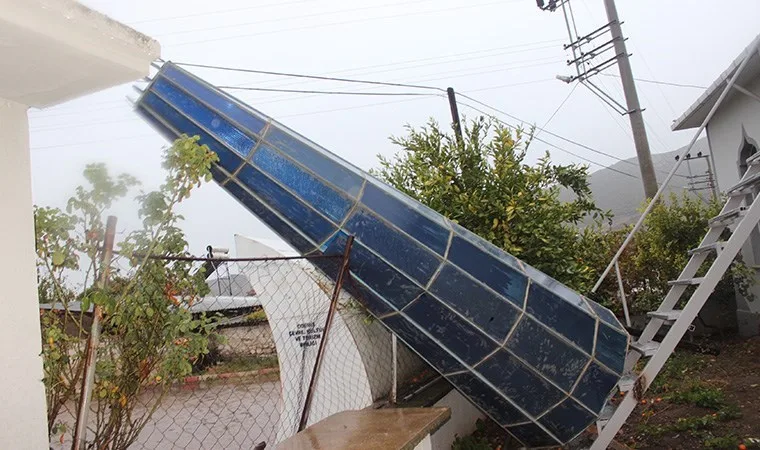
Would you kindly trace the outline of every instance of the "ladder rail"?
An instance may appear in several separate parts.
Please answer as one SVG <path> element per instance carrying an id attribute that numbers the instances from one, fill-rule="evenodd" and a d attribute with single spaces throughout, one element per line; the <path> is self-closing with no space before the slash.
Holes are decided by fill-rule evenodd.
<path id="1" fill-rule="evenodd" d="M 760 51 L 760 36 L 755 38 L 746 51 L 746 55 L 734 72 L 720 95 L 710 110 L 688 145 L 682 152 L 671 170 L 663 181 L 662 184 L 641 215 L 632 229 L 628 234 L 618 250 L 597 281 L 590 292 L 596 292 L 599 288 L 614 266 L 614 264 L 620 257 L 627 246 L 641 227 L 646 217 L 650 213 L 656 202 L 662 195 L 665 190 L 686 156 L 692 149 L 700 135 L 732 89 L 740 75 L 748 64 L 753 53 Z"/>
<path id="2" fill-rule="evenodd" d="M 678 280 L 693 278 L 709 255 L 707 252 L 700 252 L 692 255 L 688 262 L 679 275 Z M 673 285 L 668 292 L 657 310 L 659 312 L 673 310 L 688 287 L 685 285 Z M 665 323 L 664 320 L 654 317 L 648 323 L 642 332 L 638 340 L 640 342 L 648 342 L 654 338 Z M 702 247 L 718 242 L 725 228 L 723 227 L 712 227 L 708 231 L 700 243 L 698 247 Z M 744 202 L 744 197 L 730 197 L 724 205 L 720 214 L 738 207 Z M 642 356 L 636 352 L 629 352 L 626 357 L 625 366 L 626 371 L 631 370 Z M 760 172 L 760 165 L 753 165 L 748 169 L 743 178 L 743 180 Z"/>
<path id="3" fill-rule="evenodd" d="M 746 241 L 752 231 L 760 221 L 760 202 L 756 198 L 727 242 L 722 252 L 718 255 L 705 276 L 703 281 L 689 299 L 687 304 L 660 344 L 658 349 L 646 365 L 639 377 L 644 392 L 649 387 L 666 362 L 713 291 Z M 610 419 L 601 431 L 591 447 L 591 450 L 603 450 L 608 446 L 636 406 L 635 390 L 629 390 L 618 406 Z"/>

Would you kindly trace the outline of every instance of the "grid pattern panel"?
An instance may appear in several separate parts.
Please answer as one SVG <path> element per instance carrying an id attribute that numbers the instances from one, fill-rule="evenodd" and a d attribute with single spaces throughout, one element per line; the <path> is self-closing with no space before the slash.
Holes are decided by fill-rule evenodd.
<path id="1" fill-rule="evenodd" d="M 214 152 L 221 146 L 217 182 L 303 254 L 342 254 L 349 233 L 355 237 L 349 265 L 357 286 L 355 294 L 365 307 L 449 380 L 475 404 L 524 443 L 531 446 L 566 443 L 584 430 L 600 414 L 602 400 L 610 394 L 620 378 L 629 338 L 622 326 L 610 312 L 417 202 L 382 183 L 305 138 L 270 119 L 264 127 L 247 127 L 247 121 L 267 117 L 168 62 L 137 104 L 142 113 L 175 135 L 201 133 L 202 142 L 211 141 Z M 227 122 L 212 129 L 202 126 L 208 111 L 187 111 L 187 104 L 199 104 Z M 230 145 L 230 126 L 251 138 L 252 148 L 243 152 Z M 225 163 L 230 153 L 247 155 L 241 166 Z M 214 105 L 222 101 L 234 104 L 235 117 Z M 163 84 L 172 84 L 172 98 L 160 95 Z M 154 95 L 164 102 L 159 110 L 152 104 Z M 203 97 L 196 95 L 202 85 Z"/>

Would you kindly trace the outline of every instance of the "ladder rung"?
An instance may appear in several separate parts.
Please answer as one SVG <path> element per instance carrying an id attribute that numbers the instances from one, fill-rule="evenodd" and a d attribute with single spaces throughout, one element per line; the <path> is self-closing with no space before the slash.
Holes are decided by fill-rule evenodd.
<path id="1" fill-rule="evenodd" d="M 746 159 L 746 164 L 749 166 L 757 163 L 760 162 L 760 152 L 756 152 L 756 153 Z"/>
<path id="2" fill-rule="evenodd" d="M 653 355 L 658 349 L 660 344 L 655 341 L 650 341 L 642 343 L 637 341 L 631 344 L 630 347 L 645 357 L 649 357 Z"/>
<path id="3" fill-rule="evenodd" d="M 628 373 L 623 376 L 618 383 L 619 390 L 623 392 L 627 392 L 633 389 L 638 378 L 638 375 L 634 373 Z"/>
<path id="4" fill-rule="evenodd" d="M 719 215 L 713 218 L 708 221 L 708 224 L 711 228 L 717 225 L 722 225 L 724 226 L 732 222 L 743 215 L 747 207 L 739 207 Z"/>
<path id="5" fill-rule="evenodd" d="M 672 310 L 670 311 L 656 311 L 648 312 L 647 315 L 652 318 L 661 319 L 667 323 L 671 323 L 676 321 L 680 317 L 682 310 Z"/>
<path id="6" fill-rule="evenodd" d="M 760 173 L 759 173 L 742 180 L 727 191 L 727 195 L 738 195 L 745 194 L 752 189 L 758 187 L 756 186 L 760 181 Z"/>
<path id="7" fill-rule="evenodd" d="M 697 278 L 693 278 L 674 280 L 668 281 L 669 286 L 686 285 L 697 285 L 701 283 L 704 279 L 705 278 L 699 277 L 695 277 Z"/>
<path id="8" fill-rule="evenodd" d="M 726 243 L 725 241 L 719 241 L 714 243 L 702 246 L 692 249 L 688 251 L 689 256 L 700 253 L 712 251 L 716 251 L 717 252 L 722 250 Z"/>

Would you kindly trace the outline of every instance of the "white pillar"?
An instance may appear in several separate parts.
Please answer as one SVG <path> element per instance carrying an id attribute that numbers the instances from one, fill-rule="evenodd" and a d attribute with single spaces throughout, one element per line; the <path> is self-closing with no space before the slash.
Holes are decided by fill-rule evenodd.
<path id="1" fill-rule="evenodd" d="M 42 381 L 43 375 L 35 258 L 34 230 L 28 128 L 27 106 L 0 98 L 0 217 L 2 221 L 0 228 L 0 298 L 0 348 L 2 352 L 0 358 L 0 424 L 0 449 L 48 449 L 45 391 Z"/>

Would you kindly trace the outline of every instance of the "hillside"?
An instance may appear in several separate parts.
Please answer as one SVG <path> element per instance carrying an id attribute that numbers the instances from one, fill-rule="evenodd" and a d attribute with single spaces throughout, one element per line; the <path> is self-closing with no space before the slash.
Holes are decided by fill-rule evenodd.
<path id="1" fill-rule="evenodd" d="M 597 205 L 604 210 L 611 210 L 614 215 L 613 225 L 619 225 L 635 221 L 639 214 L 638 210 L 644 199 L 643 188 L 641 183 L 637 157 L 616 163 L 607 168 L 593 172 L 590 177 L 590 185 Z M 668 192 L 683 192 L 687 187 L 690 170 L 693 175 L 706 173 L 707 165 L 705 159 L 697 159 L 681 165 L 676 175 L 670 184 Z M 658 181 L 662 182 L 675 163 L 675 156 L 681 153 L 685 148 L 680 148 L 674 151 L 652 155 L 656 170 Z M 695 155 L 699 152 L 707 153 L 707 139 L 698 140 L 690 154 Z M 571 200 L 571 194 L 564 192 L 560 195 L 563 200 Z M 703 196 L 708 195 L 708 190 L 698 192 Z M 623 172 L 634 176 L 634 178 L 618 173 Z"/>

